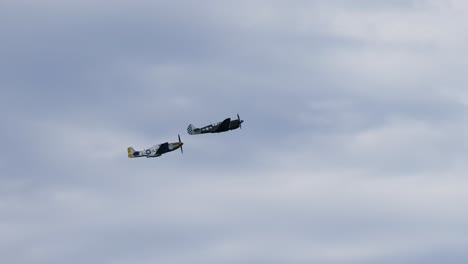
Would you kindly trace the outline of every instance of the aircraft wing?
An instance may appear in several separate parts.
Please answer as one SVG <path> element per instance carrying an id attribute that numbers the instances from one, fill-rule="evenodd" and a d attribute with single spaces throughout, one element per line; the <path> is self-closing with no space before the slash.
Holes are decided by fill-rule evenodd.
<path id="1" fill-rule="evenodd" d="M 213 131 L 211 132 L 222 132 L 227 131 L 229 130 L 230 122 L 231 119 L 229 118 L 227 118 Z"/>
<path id="2" fill-rule="evenodd" d="M 162 144 L 161 144 L 157 150 L 156 153 L 156 155 L 160 155 L 165 153 L 168 152 L 169 152 L 169 143 L 167 142 Z"/>

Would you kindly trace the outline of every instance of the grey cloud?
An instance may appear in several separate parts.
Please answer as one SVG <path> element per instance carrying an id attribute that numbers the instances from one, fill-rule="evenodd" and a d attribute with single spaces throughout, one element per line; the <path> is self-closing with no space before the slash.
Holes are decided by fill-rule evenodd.
<path id="1" fill-rule="evenodd" d="M 464 24 L 466 7 L 461 0 L 443 4 L 432 1 L 299 1 L 292 3 L 280 1 L 197 2 L 193 1 L 79 2 L 46 1 L 35 3 L 6 1 L 1 8 L 0 108 L 2 149 L 0 156 L 0 253 L 8 263 L 241 263 L 313 263 L 463 263 L 467 212 L 459 204 L 465 199 L 466 103 L 463 66 L 466 35 L 454 26 Z M 156 160 L 127 159 L 126 147 L 142 148 L 167 141 L 175 141 L 180 132 L 186 154 L 170 153 Z M 199 126 L 238 114 L 245 120 L 244 129 L 218 135 L 190 136 L 184 132 L 189 122 Z"/>

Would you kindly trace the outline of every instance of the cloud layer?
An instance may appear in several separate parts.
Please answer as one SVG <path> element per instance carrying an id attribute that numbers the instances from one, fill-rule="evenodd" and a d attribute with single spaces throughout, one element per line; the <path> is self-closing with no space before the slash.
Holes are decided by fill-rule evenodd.
<path id="1" fill-rule="evenodd" d="M 256 263 L 464 263 L 468 260 L 466 235 L 468 212 L 463 206 L 468 188 L 465 135 L 468 95 L 465 85 L 467 5 L 464 1 L 294 1 L 135 1 L 46 1 L 3 1 L 0 10 L 0 85 L 1 135 L 3 151 L 0 157 L 0 256 L 7 263 Z M 153 160 L 126 158 L 126 147 L 138 149 L 177 139 L 177 133 L 183 137 L 185 155 L 174 152 Z M 234 116 L 238 113 L 244 121 L 243 129 L 221 134 L 191 136 L 184 132 L 189 122 L 199 126 Z"/>

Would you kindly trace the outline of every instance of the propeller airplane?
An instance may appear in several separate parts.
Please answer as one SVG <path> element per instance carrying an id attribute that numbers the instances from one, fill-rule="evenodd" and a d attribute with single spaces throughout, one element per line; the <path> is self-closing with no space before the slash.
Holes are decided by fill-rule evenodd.
<path id="1" fill-rule="evenodd" d="M 175 150 L 180 148 L 180 149 L 183 155 L 183 150 L 182 145 L 185 143 L 181 142 L 180 135 L 178 135 L 179 142 L 168 143 L 168 142 L 153 146 L 153 147 L 141 151 L 137 151 L 130 147 L 127 148 L 128 153 L 128 157 L 131 158 L 143 157 L 152 158 L 161 156 L 161 155 Z"/>
<path id="2" fill-rule="evenodd" d="M 239 114 L 237 114 L 238 119 L 232 120 L 230 118 L 226 118 L 224 121 L 212 124 L 201 128 L 197 128 L 190 124 L 187 129 L 188 134 L 193 135 L 209 133 L 218 133 L 236 129 L 238 128 L 242 128 L 241 125 L 244 121 L 240 119 Z"/>

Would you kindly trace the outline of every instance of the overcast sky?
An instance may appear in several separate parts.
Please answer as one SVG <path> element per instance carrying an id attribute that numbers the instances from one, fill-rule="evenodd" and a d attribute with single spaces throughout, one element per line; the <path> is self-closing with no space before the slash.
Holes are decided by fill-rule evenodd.
<path id="1" fill-rule="evenodd" d="M 265 264 L 372 264 L 438 263 L 457 264 L 468 263 L 468 138 L 468 2 L 461 0 L 296 0 L 181 1 L 1 0 L 0 5 L 0 134 L 2 151 L 0 157 L 0 262 L 14 264 L 110 263 L 115 264 L 227 264 L 242 263 Z M 178 133 L 185 143 L 183 156 L 178 150 L 155 159 L 128 159 L 126 148 L 144 149 L 160 143 L 177 141 Z M 187 135 L 186 128 L 191 123 L 198 127 L 235 117 L 238 112 L 244 121 L 242 129 L 221 134 Z"/>

